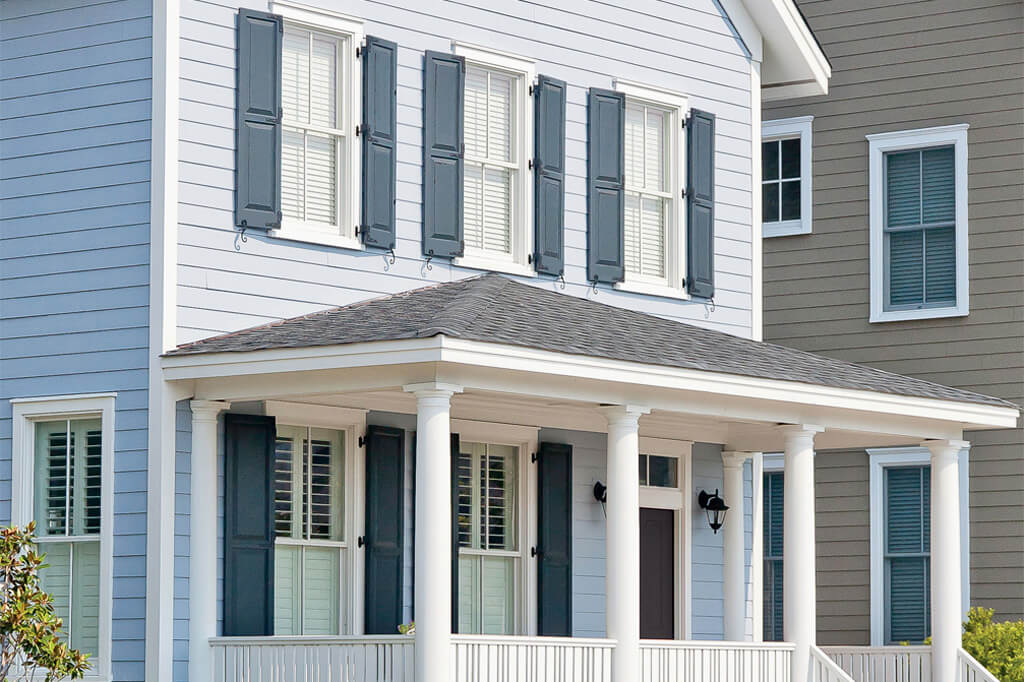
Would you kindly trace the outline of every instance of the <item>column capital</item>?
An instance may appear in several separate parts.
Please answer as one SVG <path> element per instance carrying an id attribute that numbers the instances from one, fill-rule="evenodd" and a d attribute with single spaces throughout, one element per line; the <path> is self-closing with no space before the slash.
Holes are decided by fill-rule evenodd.
<path id="1" fill-rule="evenodd" d="M 970 447 L 970 442 L 959 440 L 953 440 L 937 439 L 935 440 L 928 440 L 921 443 L 921 446 L 926 448 L 930 451 L 933 458 L 944 457 L 942 456 L 951 457 L 956 460 L 962 450 Z"/>
<path id="2" fill-rule="evenodd" d="M 650 408 L 633 404 L 626 404 L 622 405 L 602 405 L 597 409 L 603 414 L 609 425 L 618 424 L 632 425 L 637 426 L 640 416 L 650 413 Z"/>
<path id="3" fill-rule="evenodd" d="M 787 445 L 792 442 L 799 442 L 807 439 L 812 445 L 815 434 L 823 432 L 825 428 L 819 425 L 807 424 L 781 424 L 776 426 L 776 430 L 783 435 Z"/>
<path id="4" fill-rule="evenodd" d="M 455 394 L 463 392 L 463 387 L 457 384 L 440 382 L 422 382 L 404 385 L 403 388 L 404 392 L 412 393 L 418 398 L 449 398 Z"/>
<path id="5" fill-rule="evenodd" d="M 742 468 L 746 461 L 753 458 L 754 453 L 743 451 L 723 451 L 721 455 L 724 467 L 729 468 Z"/>
<path id="6" fill-rule="evenodd" d="M 193 421 L 216 421 L 218 414 L 230 408 L 231 402 L 194 399 L 189 401 L 189 406 L 192 412 L 193 417 Z"/>

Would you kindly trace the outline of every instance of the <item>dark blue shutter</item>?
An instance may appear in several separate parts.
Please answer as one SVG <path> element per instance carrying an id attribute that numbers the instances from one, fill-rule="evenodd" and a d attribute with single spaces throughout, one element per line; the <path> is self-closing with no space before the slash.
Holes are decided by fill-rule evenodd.
<path id="1" fill-rule="evenodd" d="M 387 249 L 395 247 L 396 136 L 397 47 L 395 43 L 368 35 L 361 54 L 363 61 L 363 88 L 362 95 L 363 117 L 360 133 L 362 137 L 362 222 L 360 234 L 364 244 Z"/>
<path id="2" fill-rule="evenodd" d="M 618 282 L 624 280 L 624 135 L 625 97 L 623 93 L 594 88 L 589 90 L 588 107 L 588 280 L 592 282 Z"/>
<path id="3" fill-rule="evenodd" d="M 428 256 L 449 258 L 463 254 L 463 181 L 464 169 L 463 110 L 465 63 L 463 58 L 449 54 L 427 51 L 424 59 L 423 119 L 423 253 Z"/>
<path id="4" fill-rule="evenodd" d="M 537 272 L 558 276 L 564 273 L 564 206 L 566 82 L 540 75 L 535 90 L 535 207 L 534 265 Z"/>
<path id="5" fill-rule="evenodd" d="M 228 636 L 264 636 L 273 634 L 274 535 L 274 504 L 273 471 L 276 430 L 274 417 L 230 413 L 225 415 L 225 510 L 223 635 Z M 193 519 L 192 523 L 212 523 L 213 519 Z"/>
<path id="6" fill-rule="evenodd" d="M 451 437 L 450 454 L 451 476 L 451 503 L 452 507 L 451 550 L 451 633 L 458 633 L 459 611 L 459 533 L 458 502 L 458 468 L 459 446 L 459 435 L 452 433 Z"/>
<path id="7" fill-rule="evenodd" d="M 572 637 L 572 445 L 541 442 L 538 453 L 538 635 Z"/>
<path id="8" fill-rule="evenodd" d="M 396 634 L 398 626 L 402 623 L 404 517 L 404 431 L 396 428 L 369 425 L 366 437 L 366 456 L 365 615 L 365 634 Z"/>
<path id="9" fill-rule="evenodd" d="M 281 127 L 281 88 L 283 20 L 280 16 L 254 10 L 240 9 L 238 16 L 237 35 L 236 188 L 235 225 L 253 228 L 279 227 L 281 219 L 281 196 L 280 167 L 282 134 Z"/>
<path id="10" fill-rule="evenodd" d="M 714 294 L 714 183 L 715 131 L 715 114 L 693 109 L 687 127 L 688 134 L 687 149 L 688 162 L 687 171 L 688 182 L 687 243 L 687 288 L 690 295 L 699 298 L 712 298 Z"/>
<path id="11" fill-rule="evenodd" d="M 904 642 L 921 643 L 930 633 L 930 585 L 929 581 L 930 523 L 930 466 L 894 467 L 885 469 L 885 519 L 886 643 Z"/>
<path id="12" fill-rule="evenodd" d="M 784 473 L 779 471 L 765 473 L 763 479 L 763 548 L 764 552 L 763 601 L 763 636 L 766 641 L 783 641 L 783 507 Z"/>

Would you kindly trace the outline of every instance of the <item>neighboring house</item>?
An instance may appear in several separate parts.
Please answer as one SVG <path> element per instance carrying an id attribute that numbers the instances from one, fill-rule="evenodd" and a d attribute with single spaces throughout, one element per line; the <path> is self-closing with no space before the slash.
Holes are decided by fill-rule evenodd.
<path id="1" fill-rule="evenodd" d="M 739 682 L 851 681 L 815 643 L 814 449 L 927 445 L 933 507 L 933 648 L 912 653 L 937 682 L 978 667 L 959 648 L 959 451 L 965 431 L 1011 427 L 1020 412 L 1011 402 L 761 342 L 761 101 L 826 92 L 830 66 L 792 0 L 641 2 L 319 2 L 4 0 L 0 4 L 0 237 L 0 522 L 36 523 L 50 563 L 43 576 L 73 645 L 91 653 L 95 680 L 312 680 L 682 681 L 698 669 Z M 760 642 L 762 452 L 784 451 L 784 583 L 785 643 Z M 415 618 L 415 637 L 396 633 Z M 864 650 L 867 662 L 896 659 Z"/>
<path id="2" fill-rule="evenodd" d="M 1024 398 L 1024 50 L 1024 3 L 995 0 L 956 4 L 933 2 L 882 3 L 797 0 L 834 66 L 829 95 L 774 102 L 763 111 L 765 340 L 1020 403 Z M 830 644 L 883 644 L 921 641 L 929 635 L 929 555 L 934 573 L 934 548 L 928 545 L 928 452 L 922 448 L 873 448 L 818 452 L 818 640 Z M 1024 618 L 1024 430 L 1019 427 L 974 433 L 962 453 L 962 497 L 964 604 L 993 608 L 997 619 Z M 774 498 L 782 473 L 765 473 L 764 485 L 780 506 L 765 511 L 775 551 L 765 554 L 769 574 L 785 562 L 774 534 L 781 523 L 781 499 Z M 778 634 L 779 611 L 771 612 L 772 597 L 766 595 L 765 634 Z"/>

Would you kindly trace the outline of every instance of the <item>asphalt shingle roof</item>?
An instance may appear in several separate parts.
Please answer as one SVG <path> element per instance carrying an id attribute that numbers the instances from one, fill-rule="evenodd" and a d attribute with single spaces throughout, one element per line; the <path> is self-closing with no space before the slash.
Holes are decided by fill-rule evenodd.
<path id="1" fill-rule="evenodd" d="M 833 387 L 1017 408 L 1007 401 L 768 343 L 754 341 L 516 282 L 501 275 L 488 274 L 370 300 L 198 341 L 169 352 L 169 356 L 322 346 L 429 337 L 441 334 L 460 339 L 506 344 L 563 353 Z"/>

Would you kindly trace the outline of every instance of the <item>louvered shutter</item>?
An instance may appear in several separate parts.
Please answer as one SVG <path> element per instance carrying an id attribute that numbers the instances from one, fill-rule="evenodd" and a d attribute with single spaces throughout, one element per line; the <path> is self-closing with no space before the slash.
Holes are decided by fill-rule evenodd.
<path id="1" fill-rule="evenodd" d="M 450 258 L 463 254 L 463 179 L 464 175 L 463 98 L 465 71 L 464 58 L 449 54 L 427 51 L 424 58 L 423 123 L 423 253 L 427 256 Z"/>
<path id="2" fill-rule="evenodd" d="M 695 109 L 691 113 L 687 127 L 687 176 L 688 180 L 687 199 L 687 270 L 686 281 L 689 295 L 699 298 L 712 298 L 714 293 L 714 196 L 715 118 L 714 114 Z"/>
<path id="3" fill-rule="evenodd" d="M 459 629 L 459 497 L 458 477 L 459 435 L 452 433 L 450 442 L 451 488 L 452 522 L 451 535 L 451 633 L 458 633 Z"/>
<path id="4" fill-rule="evenodd" d="M 238 16 L 237 34 L 236 193 L 235 215 L 236 225 L 251 228 L 279 227 L 281 219 L 281 153 L 282 137 L 281 114 L 281 87 L 283 19 L 279 16 L 254 10 L 240 9 Z"/>
<path id="5" fill-rule="evenodd" d="M 930 467 L 895 467 L 885 469 L 886 531 L 885 535 L 886 629 L 886 642 L 904 642 L 921 643 L 930 633 L 929 555 L 930 549 Z"/>
<path id="6" fill-rule="evenodd" d="M 590 88 L 588 102 L 588 279 L 592 282 L 618 282 L 624 279 L 624 137 L 625 95 L 614 91 Z"/>
<path id="7" fill-rule="evenodd" d="M 572 637 L 572 445 L 541 442 L 538 452 L 538 635 Z"/>
<path id="8" fill-rule="evenodd" d="M 368 35 L 362 49 L 363 67 L 363 120 L 360 130 L 362 138 L 362 222 L 360 234 L 364 244 L 391 250 L 395 245 L 396 138 L 397 47 L 395 43 Z"/>
<path id="9" fill-rule="evenodd" d="M 404 430 L 380 426 L 368 426 L 366 440 L 366 463 L 365 612 L 365 634 L 395 634 L 402 621 L 404 502 Z"/>
<path id="10" fill-rule="evenodd" d="M 274 473 L 275 419 L 270 417 L 229 413 L 225 415 L 225 498 L 223 631 L 225 636 L 265 636 L 273 634 L 274 534 Z"/>
<path id="11" fill-rule="evenodd" d="M 534 204 L 535 215 L 534 266 L 537 272 L 558 276 L 562 275 L 564 270 L 564 215 L 565 135 L 566 85 L 563 81 L 540 75 L 535 90 L 535 161 Z"/>

